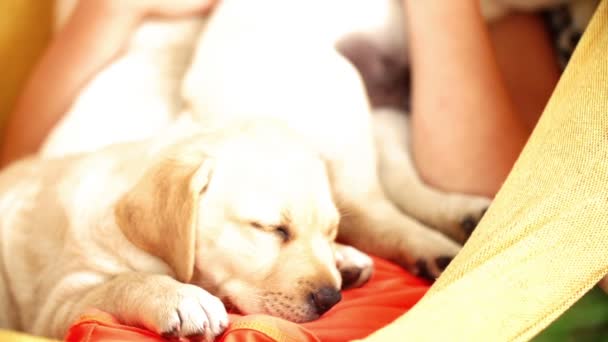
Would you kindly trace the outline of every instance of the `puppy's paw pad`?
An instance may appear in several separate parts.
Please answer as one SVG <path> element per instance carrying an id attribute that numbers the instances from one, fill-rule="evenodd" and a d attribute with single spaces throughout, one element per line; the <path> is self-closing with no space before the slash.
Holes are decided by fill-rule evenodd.
<path id="1" fill-rule="evenodd" d="M 428 267 L 427 262 L 424 260 L 418 260 L 415 265 L 415 267 L 412 271 L 413 274 L 419 277 L 427 280 L 434 281 L 437 277 L 434 273 L 433 275 L 432 269 Z"/>
<path id="2" fill-rule="evenodd" d="M 163 338 L 168 339 L 178 338 L 180 333 L 180 328 L 181 322 L 177 322 L 171 326 L 168 330 L 160 332 L 160 334 Z"/>
<path id="3" fill-rule="evenodd" d="M 480 221 L 485 214 L 488 208 L 484 207 L 480 212 L 475 215 L 468 215 L 463 218 L 460 223 L 460 226 L 465 235 L 467 239 L 473 233 L 477 226 Z"/>
<path id="4" fill-rule="evenodd" d="M 342 281 L 342 289 L 346 289 L 352 287 L 352 285 L 358 281 L 361 275 L 362 270 L 360 268 L 354 267 L 347 267 L 349 268 L 344 268 L 339 270 L 341 275 Z"/>
<path id="5" fill-rule="evenodd" d="M 460 224 L 461 228 L 467 236 L 470 236 L 473 232 L 476 227 L 478 222 L 477 221 L 474 217 L 470 216 L 466 216 L 461 222 Z"/>
<path id="6" fill-rule="evenodd" d="M 423 260 L 421 259 L 416 262 L 415 266 L 412 270 L 412 273 L 417 276 L 427 280 L 434 281 L 438 278 L 451 262 L 454 258 L 451 256 L 441 256 L 431 260 Z"/>
<path id="7" fill-rule="evenodd" d="M 373 273 L 373 260 L 367 255 L 352 247 L 341 245 L 336 252 L 337 266 L 342 278 L 342 289 L 346 289 L 350 288 L 359 287 L 366 283 L 371 277 Z"/>
<path id="8" fill-rule="evenodd" d="M 443 272 L 451 262 L 453 259 L 453 257 L 447 256 L 442 256 L 435 259 L 435 263 L 438 269 L 439 270 Z"/>
<path id="9" fill-rule="evenodd" d="M 344 268 L 339 270 L 342 278 L 342 290 L 359 287 L 363 285 L 370 279 L 373 272 L 373 268 L 371 267 L 352 267 Z"/>

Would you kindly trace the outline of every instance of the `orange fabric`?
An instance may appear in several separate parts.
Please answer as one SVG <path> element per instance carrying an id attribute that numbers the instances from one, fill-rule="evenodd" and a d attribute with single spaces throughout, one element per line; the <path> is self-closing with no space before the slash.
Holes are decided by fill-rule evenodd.
<path id="1" fill-rule="evenodd" d="M 375 273 L 370 282 L 361 288 L 349 290 L 343 293 L 343 300 L 318 320 L 298 325 L 278 318 L 264 315 L 231 315 L 231 323 L 228 329 L 218 340 L 222 342 L 301 342 L 311 341 L 338 342 L 362 338 L 391 322 L 408 310 L 424 295 L 429 286 L 426 282 L 411 275 L 399 267 L 384 260 L 374 258 L 375 266 Z M 122 325 L 109 314 L 98 311 L 91 311 L 72 326 L 66 337 L 66 341 L 75 342 L 124 341 L 147 342 L 161 342 L 166 340 L 156 334 L 140 328 Z"/>

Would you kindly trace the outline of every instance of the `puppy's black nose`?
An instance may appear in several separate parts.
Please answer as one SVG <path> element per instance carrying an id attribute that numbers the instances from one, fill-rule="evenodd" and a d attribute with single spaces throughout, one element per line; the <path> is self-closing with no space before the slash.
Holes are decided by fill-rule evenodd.
<path id="1" fill-rule="evenodd" d="M 311 298 L 314 305 L 318 314 L 321 315 L 328 311 L 332 307 L 341 300 L 341 294 L 339 290 L 331 287 L 323 287 L 317 291 L 310 294 Z"/>

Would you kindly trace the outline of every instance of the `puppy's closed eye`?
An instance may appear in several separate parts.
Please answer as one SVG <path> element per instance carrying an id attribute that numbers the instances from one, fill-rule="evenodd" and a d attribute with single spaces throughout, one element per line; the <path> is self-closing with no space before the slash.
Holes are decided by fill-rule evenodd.
<path id="1" fill-rule="evenodd" d="M 274 231 L 276 232 L 276 234 L 280 236 L 283 242 L 287 242 L 291 239 L 291 235 L 289 230 L 287 226 L 283 225 L 279 225 Z"/>
<path id="2" fill-rule="evenodd" d="M 258 222 L 251 222 L 250 225 L 255 228 L 258 229 L 276 234 L 280 238 L 283 243 L 289 242 L 292 238 L 292 236 L 288 226 L 286 225 L 265 225 Z"/>

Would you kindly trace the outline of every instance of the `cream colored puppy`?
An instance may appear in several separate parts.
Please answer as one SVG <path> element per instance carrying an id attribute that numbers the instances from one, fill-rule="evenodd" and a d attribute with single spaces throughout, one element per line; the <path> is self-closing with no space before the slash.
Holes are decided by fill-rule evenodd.
<path id="1" fill-rule="evenodd" d="M 55 159 L 29 159 L 17 163 L 0 174 L 0 248 L 2 257 L 0 271 L 0 326 L 60 338 L 72 322 L 89 308 L 105 310 L 128 324 L 139 325 L 168 336 L 204 335 L 211 338 L 221 333 L 228 323 L 225 309 L 220 299 L 246 313 L 265 313 L 298 322 L 316 319 L 340 300 L 341 277 L 335 264 L 343 261 L 343 254 L 336 261 L 334 243 L 340 217 L 333 200 L 324 163 L 310 147 L 281 124 L 263 122 L 242 125 L 217 133 L 198 133 L 184 138 L 147 141 L 117 145 L 92 153 Z"/>

